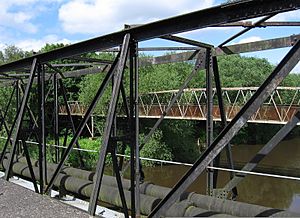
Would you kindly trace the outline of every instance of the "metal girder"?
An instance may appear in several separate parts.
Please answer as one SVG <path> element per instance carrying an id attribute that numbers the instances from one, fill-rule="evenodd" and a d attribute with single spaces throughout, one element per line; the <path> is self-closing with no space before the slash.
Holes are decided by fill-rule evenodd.
<path id="1" fill-rule="evenodd" d="M 39 119 L 39 135 L 38 133 L 39 141 L 39 165 L 40 185 L 40 194 L 44 194 L 44 188 L 47 182 L 47 172 L 46 151 L 46 143 L 45 114 L 45 71 L 44 66 L 40 65 L 38 67 L 38 89 Z"/>
<path id="2" fill-rule="evenodd" d="M 198 45 L 197 47 L 193 46 L 195 47 L 182 47 L 176 46 L 174 47 L 142 47 L 138 48 L 138 51 L 172 51 L 189 50 L 195 50 L 199 49 Z M 103 52 L 118 52 L 119 50 L 119 48 L 111 48 L 113 49 L 108 49 Z M 187 43 L 185 44 L 190 44 L 188 43 Z M 163 38 L 162 36 L 161 38 Z M 203 44 L 205 44 L 204 42 Z"/>
<path id="3" fill-rule="evenodd" d="M 213 60 L 213 70 L 215 83 L 218 100 L 218 104 L 220 113 L 222 129 L 224 129 L 227 125 L 227 120 L 226 116 L 224 103 L 222 95 L 222 89 L 220 77 L 219 72 L 217 57 L 213 57 L 212 62 Z M 229 169 L 234 169 L 234 167 L 232 155 L 231 146 L 230 142 L 229 142 L 226 147 L 226 153 L 228 164 Z M 219 167 L 220 161 L 220 155 L 218 155 L 215 159 L 216 166 Z M 232 190 L 233 198 L 234 199 L 237 195 L 237 189 L 235 186 Z M 214 181 L 217 181 L 218 174 L 218 170 L 214 170 Z M 232 172 L 230 172 L 230 179 L 231 179 L 236 175 Z M 216 183 L 215 186 L 216 188 Z"/>
<path id="4" fill-rule="evenodd" d="M 36 58 L 42 63 L 78 55 L 89 52 L 106 49 L 118 46 L 121 44 L 123 39 L 126 34 L 131 34 L 136 41 L 143 41 L 170 34 L 174 34 L 217 25 L 224 24 L 256 17 L 270 15 L 279 12 L 283 12 L 298 9 L 300 6 L 300 0 L 279 0 L 275 1 L 271 0 L 248 0 L 246 1 L 231 3 L 210 8 L 158 21 L 117 32 L 102 36 L 61 48 L 48 52 L 36 55 L 0 66 L 0 72 L 6 72 L 13 71 L 30 66 L 34 58 Z"/>
<path id="5" fill-rule="evenodd" d="M 274 39 L 264 40 L 246 43 L 237 44 L 228 46 L 219 47 L 215 48 L 215 55 L 217 56 L 227 54 L 227 55 L 234 54 L 245 53 L 250 52 L 267 50 L 274 49 L 289 47 L 293 46 L 300 38 L 300 34 L 296 35 L 292 35 L 287 37 L 276 38 Z"/>
<path id="6" fill-rule="evenodd" d="M 229 42 L 240 36 L 254 28 L 255 27 L 248 27 L 246 28 L 234 35 L 229 38 L 223 42 L 218 46 L 216 47 L 222 47 Z M 276 15 L 275 13 L 270 15 L 269 15 L 261 19 L 254 23 L 254 26 L 258 25 Z"/>
<path id="7" fill-rule="evenodd" d="M 242 171 L 251 171 L 258 165 L 261 160 L 265 157 L 276 147 L 279 142 L 283 140 L 286 135 L 299 123 L 300 119 L 300 112 L 298 111 L 287 124 L 284 125 L 271 139 L 267 144 L 260 149 L 257 153 L 241 170 Z M 245 174 L 237 174 L 224 186 L 225 187 L 221 190 L 228 191 L 236 187 L 247 175 Z"/>
<path id="8" fill-rule="evenodd" d="M 30 92 L 35 74 L 38 66 L 37 60 L 38 59 L 34 58 L 32 64 L 29 81 L 26 87 L 26 89 L 20 106 L 15 118 L 15 122 L 13 124 L 11 128 L 11 131 L 8 137 L 6 144 L 7 147 L 8 143 L 8 140 L 9 142 L 12 135 L 12 148 L 10 154 L 9 160 L 8 161 L 8 165 L 6 168 L 5 173 L 5 177 L 3 177 L 7 180 L 9 180 L 11 169 L 12 168 L 14 155 L 16 151 L 17 145 L 17 141 L 20 131 L 23 120 L 26 105 L 28 101 Z M 2 157 L 3 159 L 5 150 L 4 151 Z M 15 131 L 13 131 L 15 127 L 16 127 Z"/>
<path id="9" fill-rule="evenodd" d="M 181 37 L 172 35 L 168 35 L 164 36 L 160 37 L 160 38 L 168 40 L 177 42 L 191 45 L 200 47 L 208 49 L 211 49 L 215 46 L 205 43 L 204 43 L 197 41 Z"/>
<path id="10" fill-rule="evenodd" d="M 206 74 L 206 94 L 207 98 L 206 105 L 206 144 L 207 148 L 210 147 L 210 146 L 213 141 L 213 112 L 212 114 L 213 106 L 213 89 L 212 78 L 213 74 L 212 61 L 212 53 L 211 49 L 207 49 L 205 62 Z M 214 186 L 216 185 L 216 181 L 214 181 L 214 172 L 210 169 L 207 173 L 207 191 L 208 195 L 213 195 L 213 189 L 217 187 Z M 213 167 L 213 161 L 208 165 L 212 167 Z"/>
<path id="11" fill-rule="evenodd" d="M 220 25 L 217 27 L 258 27 L 262 28 L 270 26 L 274 27 L 291 26 L 300 26 L 300 22 L 294 21 L 273 21 L 263 22 L 259 24 L 256 24 L 251 21 L 239 21 L 241 22 L 236 22 Z"/>
<path id="12" fill-rule="evenodd" d="M 214 55 L 218 56 L 223 55 L 237 54 L 258 51 L 290 47 L 294 45 L 296 41 L 300 39 L 300 34 L 296 35 L 291 35 L 291 36 L 259 41 L 238 44 L 220 47 L 215 48 Z M 186 61 L 190 60 L 195 59 L 195 52 L 184 52 L 180 53 L 160 56 L 151 58 L 139 59 L 139 67 L 142 67 L 157 64 L 163 64 L 177 62 Z M 63 73 L 64 78 L 78 77 L 91 74 L 95 74 L 101 72 L 108 72 L 109 66 L 107 65 L 105 66 L 92 67 L 84 69 L 70 71 Z M 2 85 L 11 85 L 12 82 L 3 82 Z M 50 75 L 46 75 L 44 80 L 49 80 Z M 62 78 L 62 76 L 58 74 L 58 79 Z M 200 51 L 204 48 L 198 48 Z M 24 74 L 25 76 L 30 75 L 28 74 Z"/>
<path id="13" fill-rule="evenodd" d="M 165 213 L 165 212 L 179 197 L 195 180 L 206 168 L 208 165 L 221 151 L 230 141 L 244 125 L 247 121 L 255 112 L 264 101 L 275 89 L 296 65 L 300 59 L 300 41 L 298 41 L 288 53 L 256 92 L 235 117 L 223 131 L 219 135 L 210 146 L 203 153 L 190 169 L 151 213 L 148 217 L 159 217 Z"/>
<path id="14" fill-rule="evenodd" d="M 113 63 L 113 61 L 109 60 L 107 60 L 95 58 L 83 57 L 80 56 L 76 57 L 72 57 L 68 59 L 73 60 L 82 61 L 89 62 L 89 64 L 104 64 L 109 65 Z M 119 52 L 119 49 L 115 50 L 112 51 L 114 52 Z M 52 66 L 54 66 L 53 64 Z"/>
<path id="15" fill-rule="evenodd" d="M 291 36 L 272 39 L 238 44 L 220 47 L 215 48 L 214 55 L 217 56 L 235 54 L 245 53 L 250 52 L 267 50 L 274 49 L 289 47 L 293 46 L 300 38 L 300 34 L 296 35 L 291 35 Z M 155 57 L 144 59 L 140 59 L 140 67 L 156 64 L 162 64 L 169 63 L 186 61 L 190 60 L 195 59 L 194 52 L 181 52 L 183 53 L 172 54 Z"/>
<path id="16" fill-rule="evenodd" d="M 130 68 L 129 77 L 129 92 L 130 90 L 129 97 L 129 123 L 128 121 L 129 132 L 134 132 L 134 83 L 135 85 L 134 76 L 134 64 L 136 60 L 135 59 L 137 46 L 131 42 L 130 46 L 129 61 Z M 132 135 L 130 138 L 130 164 L 127 164 L 127 166 L 130 166 L 130 180 L 131 188 L 130 192 L 131 196 L 131 203 L 132 217 L 136 217 L 136 213 L 138 212 L 136 206 L 137 199 L 135 193 L 135 180 L 136 176 L 135 172 L 135 160 L 134 162 L 135 154 L 135 139 Z M 124 175 L 123 171 L 122 174 Z"/>
<path id="17" fill-rule="evenodd" d="M 70 154 L 80 135 L 84 128 L 92 113 L 95 108 L 97 103 L 103 94 L 105 89 L 107 86 L 112 77 L 115 70 L 115 68 L 119 60 L 119 55 L 118 55 L 115 60 L 109 71 L 103 80 L 91 104 L 86 112 L 73 137 L 71 141 L 65 151 L 58 165 L 58 166 L 49 182 L 47 187 L 45 191 L 48 192 L 52 187 L 54 182 L 57 178 L 58 175 L 61 171 L 64 163 Z"/>
<path id="18" fill-rule="evenodd" d="M 195 65 L 192 71 L 185 81 L 176 94 L 172 99 L 167 107 L 160 116 L 159 118 L 146 136 L 139 146 L 139 150 L 141 150 L 150 139 L 151 137 L 164 119 L 167 114 L 175 103 L 177 99 L 181 96 L 185 89 L 188 85 L 191 80 L 195 77 L 196 73 L 198 73 L 200 69 L 204 69 L 206 67 L 205 59 L 207 52 L 205 48 L 203 52 L 201 52 L 199 51 L 197 55 L 197 61 L 196 59 Z M 125 167 L 124 166 L 123 173 L 127 170 L 131 161 L 129 161 Z"/>
<path id="19" fill-rule="evenodd" d="M 214 56 L 217 56 L 235 54 L 245 53 L 250 52 L 267 50 L 274 49 L 289 47 L 293 46 L 300 38 L 300 34 L 296 35 L 291 35 L 291 36 L 272 39 L 253 42 L 245 43 L 238 44 L 220 47 L 215 48 Z M 155 64 L 161 64 L 177 62 L 190 60 L 195 59 L 194 52 L 184 52 L 180 53 L 160 56 L 146 59 L 140 59 L 140 67 Z"/>
<path id="20" fill-rule="evenodd" d="M 134 133 L 135 133 L 134 137 L 134 141 L 135 155 L 135 184 L 135 195 L 136 203 L 135 201 L 136 214 L 138 217 L 141 215 L 140 192 L 140 185 L 141 177 L 143 181 L 145 176 L 140 174 L 142 173 L 143 174 L 141 167 L 140 155 L 139 142 L 139 75 L 138 68 L 139 70 L 138 61 L 138 55 L 137 48 L 138 50 L 138 45 L 136 42 L 135 49 L 135 50 L 133 54 L 133 64 L 134 70 L 133 75 L 135 84 L 134 85 L 134 106 L 135 110 L 134 115 L 135 123 L 134 128 L 135 126 Z"/>
<path id="21" fill-rule="evenodd" d="M 197 55 L 195 55 L 195 52 L 184 52 L 180 53 L 174 54 L 160 56 L 156 57 L 141 59 L 139 59 L 139 66 L 142 67 L 152 65 L 160 64 L 164 64 L 178 62 L 186 61 L 196 59 L 197 57 Z M 201 48 L 196 52 L 204 52 L 207 50 L 205 49 Z"/>
<path id="22" fill-rule="evenodd" d="M 54 115 L 53 124 L 53 128 L 55 145 L 57 145 L 59 146 L 59 113 L 58 96 L 58 86 L 57 73 L 53 75 L 53 90 L 54 94 L 53 111 Z M 58 163 L 60 155 L 60 151 L 59 147 L 56 147 L 55 148 L 55 163 Z M 67 105 L 67 110 L 69 109 Z"/>
<path id="23" fill-rule="evenodd" d="M 114 119 L 118 99 L 120 91 L 120 87 L 122 80 L 125 66 L 128 52 L 129 48 L 129 42 L 131 37 L 130 34 L 126 34 L 124 38 L 120 55 L 120 59 L 117 66 L 114 76 L 114 82 L 111 99 L 109 106 L 105 127 L 103 135 L 103 141 L 100 150 L 100 152 L 97 164 L 94 178 L 94 182 L 92 194 L 90 200 L 88 211 L 90 215 L 95 215 L 97 201 L 100 190 L 101 183 L 104 171 L 105 162 L 105 158 L 108 150 L 109 141 L 111 140 L 111 132 Z M 120 195 L 125 194 L 120 191 Z M 126 207 L 126 201 L 125 204 Z"/>

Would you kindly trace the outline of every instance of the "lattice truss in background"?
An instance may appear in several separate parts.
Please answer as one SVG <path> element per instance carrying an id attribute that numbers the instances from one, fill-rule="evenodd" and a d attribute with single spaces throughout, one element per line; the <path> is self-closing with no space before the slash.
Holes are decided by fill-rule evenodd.
<path id="1" fill-rule="evenodd" d="M 300 87 L 277 87 L 249 120 L 247 122 L 261 123 L 284 124 L 289 121 L 300 107 Z M 206 89 L 185 89 L 179 98 L 175 102 L 165 117 L 167 119 L 178 119 L 201 120 L 206 120 L 207 116 L 207 100 Z M 139 111 L 140 117 L 147 118 L 159 118 L 170 104 L 171 101 L 178 92 L 178 90 L 171 90 L 169 91 L 162 91 L 143 94 L 139 95 L 140 103 Z M 228 121 L 231 121 L 232 119 L 253 95 L 257 91 L 258 87 L 245 87 L 243 88 L 222 88 L 222 95 L 224 100 L 226 116 Z M 220 121 L 221 119 L 220 110 L 218 105 L 216 89 L 213 89 L 212 97 L 214 102 L 213 111 L 213 117 L 214 121 Z"/>

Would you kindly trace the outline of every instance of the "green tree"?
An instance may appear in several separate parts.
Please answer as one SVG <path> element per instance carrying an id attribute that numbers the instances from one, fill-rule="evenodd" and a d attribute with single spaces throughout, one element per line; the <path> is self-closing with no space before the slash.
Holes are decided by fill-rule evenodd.
<path id="1" fill-rule="evenodd" d="M 231 55 L 229 56 L 222 56 L 218 58 L 218 63 L 222 85 L 224 87 L 249 87 L 260 86 L 263 82 L 270 74 L 275 67 L 266 60 L 267 59 L 263 59 L 252 57 L 245 57 L 238 55 Z"/>
<path id="2" fill-rule="evenodd" d="M 8 45 L 10 46 L 6 46 L 3 51 L 0 51 L 0 64 L 2 64 L 18 60 L 29 56 L 33 54 L 33 51 L 28 52 L 21 49 L 13 45 Z"/>

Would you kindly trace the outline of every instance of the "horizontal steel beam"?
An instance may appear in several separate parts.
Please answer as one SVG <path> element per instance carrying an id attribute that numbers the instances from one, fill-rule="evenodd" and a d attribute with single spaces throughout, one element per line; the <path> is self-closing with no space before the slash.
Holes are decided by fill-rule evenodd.
<path id="1" fill-rule="evenodd" d="M 219 27 L 266 27 L 270 26 L 274 27 L 291 26 L 300 26 L 300 22 L 294 21 L 283 22 L 281 21 L 274 22 L 270 21 L 266 22 L 263 22 L 258 25 L 254 25 L 254 23 L 250 21 L 239 21 L 241 22 L 236 22 L 220 25 L 216 26 Z"/>
<path id="2" fill-rule="evenodd" d="M 138 48 L 138 51 L 168 51 L 172 51 L 189 50 L 196 50 L 200 48 L 198 47 L 192 47 L 194 46 L 186 47 L 181 47 L 176 46 L 172 47 L 142 47 Z M 118 48 L 113 48 L 105 50 L 105 52 L 118 52 L 121 50 Z"/>
<path id="3" fill-rule="evenodd" d="M 24 68 L 28 68 L 31 64 L 34 58 L 36 58 L 42 63 L 44 63 L 59 59 L 66 58 L 82 54 L 84 53 L 97 51 L 119 46 L 122 42 L 125 35 L 129 33 L 136 41 L 143 41 L 159 37 L 170 34 L 174 34 L 213 26 L 223 24 L 229 23 L 276 13 L 294 10 L 300 8 L 300 0 L 279 0 L 275 1 L 271 0 L 246 0 L 246 1 L 231 3 L 218 6 L 162 20 L 139 26 L 102 36 L 78 43 L 61 48 L 48 52 L 39 54 L 0 66 L 0 72 L 9 72 Z"/>
<path id="4" fill-rule="evenodd" d="M 244 53 L 258 51 L 283 48 L 287 47 L 291 47 L 298 40 L 300 40 L 300 34 L 296 35 L 293 35 L 285 37 L 278 38 L 253 42 L 238 44 L 227 46 L 220 48 L 215 48 L 215 56 L 226 55 Z M 169 63 L 180 62 L 195 59 L 194 51 L 192 52 L 185 52 L 154 57 L 147 58 L 143 59 L 139 59 L 139 66 L 141 67 L 156 64 L 164 64 Z M 92 67 L 78 70 L 69 71 L 64 73 L 65 78 L 79 77 L 90 74 L 94 74 L 105 71 L 107 72 L 107 66 L 100 66 L 96 67 Z M 6 86 L 11 85 L 11 82 L 6 82 L 8 81 L 2 82 L 0 80 L 1 86 Z M 6 74 L 9 76 L 18 76 L 18 74 Z M 29 74 L 20 74 L 20 76 L 29 76 Z M 198 48 L 200 50 L 204 48 Z M 50 76 L 46 76 L 46 79 Z M 56 66 L 55 64 L 51 66 Z"/>
<path id="5" fill-rule="evenodd" d="M 215 48 L 215 52 L 214 55 L 218 56 L 225 55 L 245 53 L 250 52 L 267 50 L 283 48 L 290 47 L 294 45 L 300 38 L 300 34 L 296 35 L 291 35 L 291 36 L 272 39 L 246 43 L 237 44 L 233 45 L 225 46 L 221 48 Z M 161 64 L 179 62 L 195 59 L 194 52 L 184 52 L 180 53 L 172 54 L 148 58 L 140 61 L 140 66 L 144 66 L 154 64 Z"/>
<path id="6" fill-rule="evenodd" d="M 267 50 L 283 48 L 289 47 L 293 46 L 296 41 L 300 39 L 300 34 L 296 34 L 298 35 L 293 35 L 285 37 L 246 43 L 238 44 L 227 46 L 220 48 L 215 48 L 215 56 L 225 55 L 245 53 L 250 52 Z M 194 51 L 192 52 L 185 52 L 154 57 L 147 58 L 143 59 L 139 59 L 139 65 L 140 67 L 152 65 L 157 64 L 163 64 L 179 62 L 191 60 L 196 58 Z M 70 71 L 63 74 L 65 78 L 79 77 L 90 74 L 95 74 L 103 71 L 107 72 L 109 66 L 96 66 L 98 67 L 93 67 L 77 70 Z M 3 81 L 2 83 L 0 80 L 1 86 L 7 86 L 11 85 L 13 81 L 11 82 Z M 13 75 L 11 76 L 16 76 L 19 74 L 7 74 L 8 76 Z M 22 74 L 19 76 L 28 76 L 31 74 Z M 201 50 L 204 48 L 199 48 L 197 49 Z M 46 76 L 46 81 L 49 76 Z M 60 74 L 58 78 L 61 78 Z M 249 87 L 245 88 L 249 90 Z M 56 66 L 55 64 L 51 66 Z"/>
<path id="7" fill-rule="evenodd" d="M 291 35 L 291 36 L 272 39 L 257 41 L 246 43 L 237 44 L 233 45 L 220 47 L 216 48 L 216 55 L 221 55 L 228 54 L 226 55 L 251 52 L 267 50 L 274 49 L 289 47 L 293 46 L 300 38 L 300 34 L 296 35 Z"/>

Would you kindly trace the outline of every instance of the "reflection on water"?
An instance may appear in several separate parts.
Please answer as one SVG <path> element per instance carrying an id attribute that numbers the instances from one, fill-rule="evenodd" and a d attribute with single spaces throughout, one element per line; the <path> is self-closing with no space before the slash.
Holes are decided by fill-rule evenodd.
<path id="1" fill-rule="evenodd" d="M 238 186 L 239 195 L 237 200 L 239 201 L 271 207 L 282 209 L 287 209 L 291 211 L 300 213 L 300 181 L 281 179 L 258 176 L 247 176 Z M 300 138 L 281 142 L 261 163 L 265 165 L 288 167 L 296 167 L 300 169 Z M 146 180 L 154 182 L 156 184 L 164 186 L 171 187 L 180 179 L 189 168 L 185 166 L 167 165 L 169 166 L 159 166 L 145 169 Z M 254 154 L 263 146 L 261 145 L 240 145 L 232 147 L 233 155 L 235 161 L 240 161 L 244 162 L 249 161 Z M 192 185 L 188 190 L 200 193 L 205 194 L 206 190 L 206 176 L 204 172 Z M 223 187 L 229 179 L 229 174 L 221 171 L 218 183 L 218 187 Z"/>
<path id="2" fill-rule="evenodd" d="M 294 194 L 290 205 L 289 208 L 290 211 L 295 212 L 299 212 L 300 202 L 300 195 L 298 194 Z"/>

